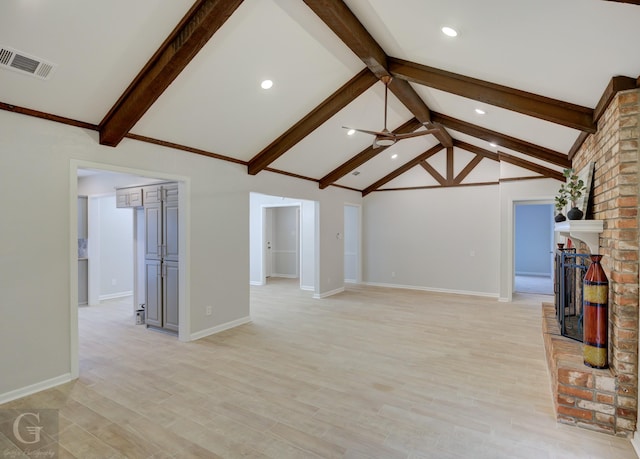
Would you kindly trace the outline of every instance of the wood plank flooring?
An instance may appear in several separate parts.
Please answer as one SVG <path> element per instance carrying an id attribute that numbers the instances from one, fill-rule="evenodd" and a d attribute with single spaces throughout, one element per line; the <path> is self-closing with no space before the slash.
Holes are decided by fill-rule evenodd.
<path id="1" fill-rule="evenodd" d="M 114 301 L 80 309 L 81 376 L 79 380 L 4 405 L 0 408 L 59 408 L 59 458 L 231 458 L 244 457 L 284 459 L 289 458 L 558 458 L 637 458 L 629 441 L 559 424 L 555 421 L 541 335 L 541 302 L 549 297 L 520 296 L 512 303 L 499 303 L 495 299 L 350 285 L 345 292 L 324 300 L 313 300 L 310 293 L 298 290 L 296 281 L 272 279 L 267 286 L 252 287 L 252 323 L 191 343 L 181 343 L 174 337 L 135 326 L 130 302 Z"/>

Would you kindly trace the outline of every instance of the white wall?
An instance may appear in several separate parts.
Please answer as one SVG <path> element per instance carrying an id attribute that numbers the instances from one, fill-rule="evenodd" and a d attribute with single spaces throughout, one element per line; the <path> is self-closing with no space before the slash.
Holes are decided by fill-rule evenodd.
<path id="1" fill-rule="evenodd" d="M 100 298 L 105 299 L 133 294 L 133 208 L 117 208 L 115 195 L 100 197 L 100 204 L 100 276 Z"/>
<path id="2" fill-rule="evenodd" d="M 116 148 L 100 146 L 95 132 L 0 110 L 0 169 L 2 176 L 0 188 L 4 214 L 0 222 L 0 289 L 2 296 L 0 307 L 0 349 L 11 350 L 0 353 L 0 402 L 70 379 L 74 373 L 73 336 L 77 337 L 77 227 L 75 222 L 77 186 L 75 167 L 97 167 L 101 164 L 110 169 L 146 176 L 180 180 L 187 197 L 186 207 L 181 212 L 189 222 L 184 255 L 186 286 L 184 306 L 189 310 L 188 330 L 192 334 L 207 333 L 227 324 L 247 318 L 249 313 L 249 193 L 253 191 L 274 195 L 291 195 L 319 203 L 320 229 L 328 236 L 319 240 L 322 256 L 319 260 L 322 279 L 317 288 L 320 296 L 342 286 L 343 258 L 342 241 L 336 241 L 335 236 L 343 228 L 343 207 L 345 202 L 361 202 L 359 193 L 334 187 L 321 191 L 315 183 L 266 172 L 251 177 L 244 166 L 126 139 Z M 206 305 L 213 305 L 213 315 L 205 316 Z M 334 273 L 338 273 L 329 283 L 326 279 Z"/>
<path id="3" fill-rule="evenodd" d="M 367 283 L 492 296 L 498 296 L 499 248 L 499 186 L 486 186 L 431 189 L 372 193 L 366 197 L 363 212 L 363 229 L 364 279 Z"/>

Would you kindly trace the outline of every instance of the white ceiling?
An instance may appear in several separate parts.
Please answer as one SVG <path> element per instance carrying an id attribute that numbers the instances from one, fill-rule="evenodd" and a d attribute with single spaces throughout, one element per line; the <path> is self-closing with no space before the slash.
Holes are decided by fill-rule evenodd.
<path id="1" fill-rule="evenodd" d="M 612 76 L 639 77 L 640 67 L 636 44 L 640 43 L 640 6 L 599 0 L 466 0 L 430 1 L 348 0 L 344 1 L 388 55 L 569 102 L 594 108 Z M 131 133 L 184 145 L 248 162 L 366 66 L 301 0 L 246 0 L 132 129 Z M 97 125 L 192 5 L 194 0 L 165 0 L 89 2 L 82 0 L 15 0 L 0 2 L 0 44 L 57 64 L 54 74 L 45 81 L 0 68 L 0 102 Z M 343 125 L 379 131 L 383 124 L 383 85 L 378 82 L 268 167 L 318 180 L 372 144 L 367 134 L 346 135 Z M 412 87 L 433 111 L 567 154 L 579 131 L 412 83 Z M 336 184 L 362 190 L 438 143 L 431 135 L 401 141 L 358 168 L 359 175 L 347 174 Z M 419 165 L 383 187 L 434 186 L 437 182 Z M 500 178 L 500 165 L 485 158 L 463 183 L 494 181 Z M 394 130 L 413 115 L 390 93 L 388 126 Z M 452 137 L 494 152 L 499 150 L 520 157 L 526 156 L 448 129 Z M 474 155 L 456 148 L 454 166 L 459 172 Z M 445 151 L 429 159 L 429 164 L 445 174 Z M 444 25 L 454 26 L 460 33 L 455 39 L 444 36 L 439 29 Z M 259 87 L 265 77 L 274 80 L 273 89 L 266 91 Z M 562 169 L 543 161 L 526 158 L 554 170 Z M 476 115 L 474 108 L 485 108 L 487 115 Z"/>

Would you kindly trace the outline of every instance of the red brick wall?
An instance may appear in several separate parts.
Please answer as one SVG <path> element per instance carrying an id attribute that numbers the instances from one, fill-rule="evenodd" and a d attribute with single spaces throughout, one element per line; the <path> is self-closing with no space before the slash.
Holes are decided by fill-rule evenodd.
<path id="1" fill-rule="evenodd" d="M 577 172 L 591 161 L 595 162 L 592 218 L 604 221 L 604 230 L 600 238 L 600 252 L 603 256 L 602 265 L 609 279 L 609 363 L 616 379 L 615 422 L 615 433 L 635 431 L 638 405 L 638 362 L 639 252 L 638 197 L 640 190 L 639 169 L 640 89 L 619 92 L 599 121 L 597 133 L 590 135 L 573 159 L 573 167 Z"/>

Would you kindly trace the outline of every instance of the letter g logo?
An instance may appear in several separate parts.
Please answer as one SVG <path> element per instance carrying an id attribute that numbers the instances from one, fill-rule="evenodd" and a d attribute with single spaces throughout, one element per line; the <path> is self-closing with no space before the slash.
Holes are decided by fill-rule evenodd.
<path id="1" fill-rule="evenodd" d="M 40 432 L 43 427 L 39 426 L 27 426 L 26 429 L 27 433 L 31 434 L 33 440 L 27 440 L 23 438 L 21 434 L 19 429 L 20 423 L 25 416 L 31 416 L 35 418 L 39 424 L 40 420 L 40 413 L 21 413 L 15 420 L 13 424 L 13 433 L 17 440 L 24 444 L 34 444 L 40 442 Z"/>

